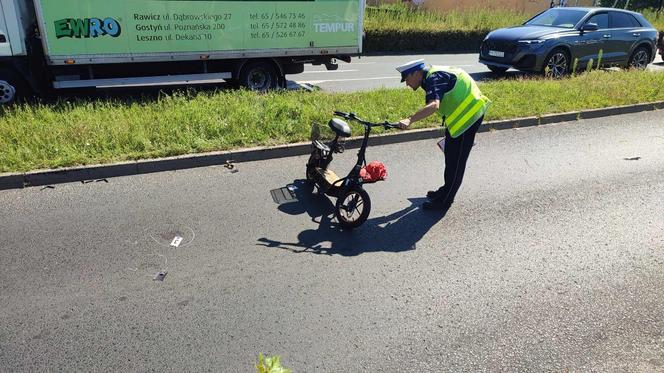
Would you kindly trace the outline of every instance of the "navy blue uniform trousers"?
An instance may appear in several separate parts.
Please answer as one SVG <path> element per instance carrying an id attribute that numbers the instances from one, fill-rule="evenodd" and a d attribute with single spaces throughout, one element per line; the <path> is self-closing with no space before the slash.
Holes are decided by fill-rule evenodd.
<path id="1" fill-rule="evenodd" d="M 463 179 L 467 161 L 474 143 L 475 136 L 484 118 L 482 117 L 457 138 L 452 138 L 448 130 L 445 131 L 445 143 L 444 152 L 445 160 L 444 185 L 439 190 L 439 196 L 435 202 L 445 205 L 452 205 L 456 194 L 461 185 Z"/>

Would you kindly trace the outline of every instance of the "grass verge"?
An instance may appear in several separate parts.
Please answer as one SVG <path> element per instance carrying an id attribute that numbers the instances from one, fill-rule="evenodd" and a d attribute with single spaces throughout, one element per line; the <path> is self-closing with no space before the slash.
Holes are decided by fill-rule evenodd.
<path id="1" fill-rule="evenodd" d="M 164 95 L 155 99 L 142 99 L 135 101 L 108 100 L 61 102 L 54 104 L 19 105 L 0 110 L 0 172 L 20 172 L 38 169 L 113 162 L 255 146 L 283 144 L 309 140 L 311 122 L 326 123 L 335 109 L 355 112 L 367 119 L 396 121 L 411 114 L 423 105 L 423 91 L 414 93 L 408 89 L 384 89 L 375 91 L 337 94 L 318 92 L 278 92 L 259 94 L 247 91 L 230 91 Z M 507 79 L 482 83 L 481 90 L 494 101 L 486 120 L 512 118 L 664 100 L 664 73 L 633 71 L 595 71 L 563 80 L 548 80 L 540 78 Z M 428 120 L 416 124 L 415 128 L 439 126 L 439 118 L 431 116 Z M 359 127 L 354 127 L 354 133 L 359 133 Z"/>

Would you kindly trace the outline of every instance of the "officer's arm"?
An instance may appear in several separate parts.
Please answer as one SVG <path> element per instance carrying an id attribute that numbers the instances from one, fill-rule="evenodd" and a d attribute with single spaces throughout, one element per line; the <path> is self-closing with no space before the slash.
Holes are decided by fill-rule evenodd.
<path id="1" fill-rule="evenodd" d="M 439 108 L 440 104 L 440 100 L 433 100 L 428 103 L 425 107 L 421 109 L 409 118 L 411 123 L 413 123 L 426 118 L 437 112 Z"/>
<path id="2" fill-rule="evenodd" d="M 420 120 L 424 119 L 437 112 L 439 108 L 440 104 L 440 100 L 432 100 L 424 107 L 414 114 L 409 118 L 403 119 L 399 122 L 399 127 L 402 129 L 406 129 L 413 123 Z"/>

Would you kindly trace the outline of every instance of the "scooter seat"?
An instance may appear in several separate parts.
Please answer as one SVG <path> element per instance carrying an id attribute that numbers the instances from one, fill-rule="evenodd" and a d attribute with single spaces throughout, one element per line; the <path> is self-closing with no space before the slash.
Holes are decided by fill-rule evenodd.
<path id="1" fill-rule="evenodd" d="M 323 176 L 323 177 L 330 186 L 334 184 L 338 181 L 340 180 L 340 179 L 339 175 L 338 177 L 335 172 L 329 169 L 326 169 L 316 168 L 316 171 Z"/>
<path id="2" fill-rule="evenodd" d="M 329 126 L 338 136 L 343 137 L 350 137 L 351 135 L 351 131 L 350 126 L 344 121 L 336 118 L 332 118 L 328 123 Z"/>

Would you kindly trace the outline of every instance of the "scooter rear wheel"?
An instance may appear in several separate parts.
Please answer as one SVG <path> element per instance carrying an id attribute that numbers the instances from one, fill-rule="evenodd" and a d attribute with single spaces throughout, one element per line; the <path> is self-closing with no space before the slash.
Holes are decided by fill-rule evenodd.
<path id="1" fill-rule="evenodd" d="M 367 219 L 371 209 L 371 202 L 368 194 L 361 186 L 357 185 L 343 191 L 338 197 L 336 204 L 335 213 L 337 219 L 339 223 L 343 228 L 351 229 L 361 226 Z"/>

